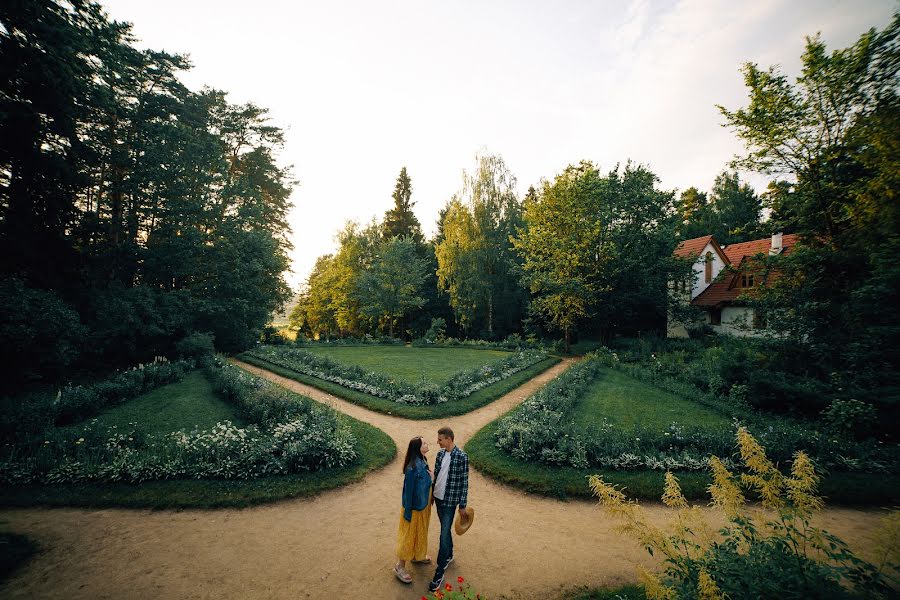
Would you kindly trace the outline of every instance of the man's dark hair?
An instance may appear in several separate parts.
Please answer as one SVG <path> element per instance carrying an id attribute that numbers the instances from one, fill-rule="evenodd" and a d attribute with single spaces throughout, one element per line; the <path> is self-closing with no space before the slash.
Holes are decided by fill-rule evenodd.
<path id="1" fill-rule="evenodd" d="M 448 427 L 444 426 L 439 429 L 437 433 L 440 436 L 454 440 L 454 434 L 452 430 Z"/>

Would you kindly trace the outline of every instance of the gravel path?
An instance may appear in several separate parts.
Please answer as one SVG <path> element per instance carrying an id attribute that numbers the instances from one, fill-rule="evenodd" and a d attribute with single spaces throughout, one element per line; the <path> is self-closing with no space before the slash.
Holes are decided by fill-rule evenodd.
<path id="1" fill-rule="evenodd" d="M 19 509 L 0 511 L 0 529 L 30 535 L 43 549 L 23 571 L 0 587 L 1 598 L 120 599 L 199 599 L 338 598 L 350 596 L 378 599 L 420 599 L 433 569 L 412 566 L 413 585 L 398 583 L 392 573 L 402 479 L 399 456 L 391 464 L 359 482 L 306 499 L 296 499 L 248 509 L 157 511 L 109 509 Z M 469 503 L 477 510 L 477 521 L 466 535 L 456 538 L 456 559 L 447 572 L 452 583 L 461 575 L 490 598 L 554 598 L 577 586 L 610 586 L 633 582 L 636 564 L 654 565 L 654 560 L 632 540 L 616 533 L 615 526 L 592 501 L 563 501 L 533 496 L 495 483 L 472 470 Z M 320 391 L 247 364 L 238 365 L 382 429 L 392 437 L 403 452 L 410 437 L 421 434 L 431 441 L 442 424 L 451 425 L 461 446 L 484 425 L 504 413 L 573 364 L 566 360 L 487 406 L 467 414 L 438 421 L 413 421 L 372 412 Z M 831 508 L 819 516 L 818 523 L 845 539 L 864 556 L 870 553 L 881 512 Z M 436 557 L 439 525 L 433 515 L 429 548 Z M 653 504 L 645 506 L 654 520 L 666 521 L 666 509 Z M 709 511 L 711 523 L 719 520 Z"/>

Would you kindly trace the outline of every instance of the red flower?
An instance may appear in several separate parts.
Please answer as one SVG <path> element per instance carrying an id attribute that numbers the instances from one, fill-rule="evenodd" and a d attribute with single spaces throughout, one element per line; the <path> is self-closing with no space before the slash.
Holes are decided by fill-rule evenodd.
<path id="1" fill-rule="evenodd" d="M 460 575 L 457 579 L 458 583 L 462 583 L 464 582 L 464 578 L 461 576 Z"/>
<path id="2" fill-rule="evenodd" d="M 452 586 L 448 583 L 446 585 L 445 583 L 445 588 L 447 591 L 451 591 L 452 590 Z"/>

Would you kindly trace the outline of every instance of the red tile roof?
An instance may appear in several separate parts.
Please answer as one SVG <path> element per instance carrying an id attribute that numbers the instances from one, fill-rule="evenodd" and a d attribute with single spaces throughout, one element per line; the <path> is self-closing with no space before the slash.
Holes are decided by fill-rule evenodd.
<path id="1" fill-rule="evenodd" d="M 738 285 L 741 271 L 745 270 L 749 271 L 748 263 L 753 262 L 753 257 L 759 254 L 767 255 L 771 246 L 771 237 L 747 242 L 726 246 L 723 251 L 737 271 L 724 269 L 715 280 L 707 288 L 691 301 L 691 305 L 711 307 L 733 302 L 740 296 L 752 294 L 756 288 L 743 288 Z M 800 241 L 797 234 L 789 234 L 782 237 L 782 254 L 788 253 L 792 247 Z M 773 271 L 768 274 L 769 282 L 778 277 L 777 271 Z M 763 282 L 757 281 L 757 286 Z"/>
<path id="2" fill-rule="evenodd" d="M 744 257 L 753 256 L 761 253 L 768 254 L 771 244 L 771 237 L 762 239 L 728 245 L 723 249 L 732 264 L 739 264 Z M 786 234 L 782 236 L 782 242 L 783 254 L 788 252 L 790 248 L 799 242 L 799 235 L 795 234 Z"/>
<path id="3" fill-rule="evenodd" d="M 675 255 L 684 258 L 692 258 L 698 256 L 707 245 L 711 242 L 715 248 L 719 251 L 720 255 L 726 258 L 727 264 L 727 256 L 711 234 L 710 235 L 683 241 L 677 246 L 674 252 Z"/>

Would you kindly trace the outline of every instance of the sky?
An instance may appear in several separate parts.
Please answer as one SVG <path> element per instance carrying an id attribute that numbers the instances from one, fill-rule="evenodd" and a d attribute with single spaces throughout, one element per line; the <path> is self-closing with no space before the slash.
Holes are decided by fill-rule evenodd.
<path id="1" fill-rule="evenodd" d="M 434 232 L 438 212 L 461 186 L 463 170 L 474 170 L 476 152 L 499 154 L 516 177 L 519 196 L 543 178 L 552 179 L 568 165 L 587 158 L 605 172 L 629 160 L 648 166 L 660 179 L 661 189 L 681 191 L 693 185 L 706 192 L 743 144 L 723 124 L 717 103 L 733 110 L 748 103 L 740 69 L 743 62 L 780 66 L 791 78 L 798 74 L 805 36 L 820 32 L 829 49 L 848 47 L 872 26 L 883 30 L 900 4 L 896 0 L 612 1 L 445 1 L 99 0 L 113 20 L 131 22 L 138 47 L 188 54 L 194 66 L 180 78 L 193 90 L 208 86 L 227 91 L 232 103 L 252 102 L 269 109 L 272 123 L 286 130 L 280 163 L 291 166 L 298 183 L 292 195 L 292 269 L 286 279 L 296 289 L 307 277 L 317 256 L 336 250 L 335 235 L 349 219 L 364 223 L 383 216 L 393 203 L 391 196 L 400 169 L 406 166 L 412 180 L 414 209 L 427 237 Z M 769 178 L 746 173 L 742 176 L 761 192 Z"/>

